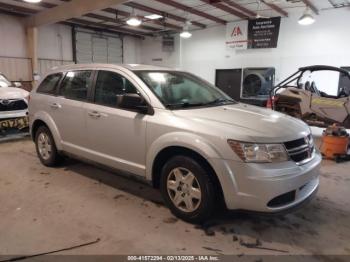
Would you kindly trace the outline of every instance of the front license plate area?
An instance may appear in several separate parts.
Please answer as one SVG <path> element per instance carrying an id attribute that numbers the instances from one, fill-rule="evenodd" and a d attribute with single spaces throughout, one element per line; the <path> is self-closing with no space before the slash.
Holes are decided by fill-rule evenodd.
<path id="1" fill-rule="evenodd" d="M 28 127 L 29 127 L 29 121 L 28 117 L 22 117 L 20 118 L 10 119 L 0 120 L 0 130 L 4 131 L 12 129 L 22 130 Z"/>

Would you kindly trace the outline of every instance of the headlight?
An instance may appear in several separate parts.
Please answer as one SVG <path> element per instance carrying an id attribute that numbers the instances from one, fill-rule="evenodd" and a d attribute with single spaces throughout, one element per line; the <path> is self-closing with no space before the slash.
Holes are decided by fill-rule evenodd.
<path id="1" fill-rule="evenodd" d="M 232 149 L 242 160 L 246 162 L 261 163 L 266 163 L 279 162 L 288 161 L 289 157 L 283 144 L 259 144 L 240 142 L 232 140 L 228 140 L 228 143 Z"/>

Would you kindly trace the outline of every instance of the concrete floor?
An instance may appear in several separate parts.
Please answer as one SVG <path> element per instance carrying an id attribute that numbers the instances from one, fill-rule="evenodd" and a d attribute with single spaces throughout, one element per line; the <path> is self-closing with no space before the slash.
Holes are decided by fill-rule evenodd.
<path id="1" fill-rule="evenodd" d="M 68 247 L 101 238 L 97 244 L 61 253 L 60 254 L 197 254 L 234 254 L 239 255 L 290 254 L 334 255 L 339 254 L 350 255 L 350 163 L 338 164 L 325 160 L 322 167 L 321 187 L 317 198 L 311 203 L 295 213 L 280 217 L 264 217 L 226 212 L 203 227 L 199 227 L 177 220 L 161 202 L 158 192 L 147 186 L 136 182 L 76 161 L 68 161 L 65 166 L 55 169 L 50 169 L 41 165 L 36 155 L 33 143 L 29 139 L 20 141 L 0 144 L 0 255 L 33 254 Z M 277 250 L 254 249 L 256 242 L 261 247 Z"/>

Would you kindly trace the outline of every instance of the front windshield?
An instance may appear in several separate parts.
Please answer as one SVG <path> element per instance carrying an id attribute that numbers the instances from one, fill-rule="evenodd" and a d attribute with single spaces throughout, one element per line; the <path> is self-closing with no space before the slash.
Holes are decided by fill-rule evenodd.
<path id="1" fill-rule="evenodd" d="M 8 81 L 4 75 L 0 74 L 0 87 L 7 87 L 11 86 L 11 82 Z"/>
<path id="2" fill-rule="evenodd" d="M 215 87 L 203 80 L 189 73 L 173 71 L 136 71 L 135 74 L 139 76 L 156 95 L 165 106 L 170 109 L 207 106 L 214 106 L 237 103 L 227 95 Z"/>

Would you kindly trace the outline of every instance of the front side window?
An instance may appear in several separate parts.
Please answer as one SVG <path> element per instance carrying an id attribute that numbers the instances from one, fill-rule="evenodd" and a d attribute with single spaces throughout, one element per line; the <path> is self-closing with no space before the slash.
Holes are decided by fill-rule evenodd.
<path id="1" fill-rule="evenodd" d="M 116 73 L 108 71 L 99 71 L 96 83 L 95 90 L 95 103 L 106 106 L 113 107 L 118 107 L 118 97 L 127 93 L 136 94 L 137 90 L 129 80 L 122 76 Z"/>
<path id="2" fill-rule="evenodd" d="M 61 85 L 60 92 L 59 90 L 59 95 L 70 99 L 82 101 L 87 101 L 88 91 L 91 85 L 92 79 L 92 71 L 71 71 L 66 73 L 66 75 Z"/>
<path id="3" fill-rule="evenodd" d="M 51 94 L 55 94 L 56 92 L 56 88 L 62 76 L 62 73 L 57 73 L 59 74 L 54 74 L 47 76 L 43 82 L 40 85 L 37 90 L 38 93 Z"/>
<path id="4" fill-rule="evenodd" d="M 236 103 L 236 102 L 227 95 L 215 87 L 203 80 L 191 74 L 183 72 L 163 71 L 135 71 L 135 74 L 139 76 L 156 95 L 165 106 L 170 109 L 195 107 L 198 106 L 213 106 Z"/>
<path id="5" fill-rule="evenodd" d="M 11 86 L 11 82 L 7 80 L 7 79 L 4 75 L 0 74 L 0 87 L 7 87 Z"/>

